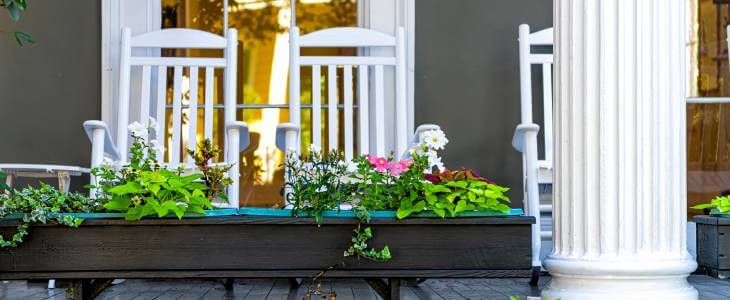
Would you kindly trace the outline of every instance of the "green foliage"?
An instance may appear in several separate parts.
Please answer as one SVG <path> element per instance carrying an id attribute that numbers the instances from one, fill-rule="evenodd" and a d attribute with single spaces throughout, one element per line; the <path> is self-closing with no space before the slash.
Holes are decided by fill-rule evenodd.
<path id="1" fill-rule="evenodd" d="M 199 161 L 200 165 L 206 167 L 206 173 L 196 173 L 188 175 L 183 175 L 183 169 L 169 170 L 161 166 L 156 159 L 156 150 L 153 146 L 154 142 L 148 142 L 143 138 L 132 133 L 133 142 L 130 151 L 130 163 L 118 169 L 114 168 L 109 165 L 91 170 L 100 181 L 96 186 L 92 186 L 103 201 L 105 210 L 124 212 L 127 220 L 138 220 L 146 216 L 156 215 L 162 217 L 173 214 L 180 218 L 187 212 L 204 214 L 206 209 L 212 209 L 211 200 L 218 196 L 220 186 L 231 181 L 222 175 L 226 167 L 219 167 L 215 168 L 208 166 L 208 161 Z M 217 151 L 211 146 L 192 153 L 204 158 Z M 200 143 L 206 147 L 210 145 L 210 141 Z"/>
<path id="2" fill-rule="evenodd" d="M 14 247 L 21 243 L 26 235 L 31 224 L 53 222 L 67 226 L 74 227 L 78 227 L 83 221 L 83 219 L 66 215 L 61 217 L 58 213 L 83 213 L 96 211 L 100 208 L 99 203 L 90 199 L 83 194 L 75 193 L 65 194 L 59 191 L 55 188 L 44 183 L 40 183 L 40 188 L 27 187 L 20 191 L 13 191 L 9 194 L 4 194 L 0 195 L 0 218 L 16 213 L 23 214 L 21 222 L 17 227 L 16 231 L 10 239 L 6 239 L 0 236 L 0 247 Z"/>
<path id="3" fill-rule="evenodd" d="M 357 171 L 354 177 L 357 181 L 357 196 L 359 200 L 359 206 L 366 210 L 397 210 L 403 201 L 410 202 L 417 202 L 423 200 L 424 180 L 424 171 L 428 169 L 428 159 L 422 156 L 414 155 L 409 165 L 408 170 L 396 176 L 390 172 L 377 171 L 370 162 L 371 157 L 362 156 L 353 160 L 357 165 Z M 393 164 L 393 157 L 388 157 L 388 162 Z"/>
<path id="4" fill-rule="evenodd" d="M 404 218 L 412 214 L 425 210 L 430 210 L 444 218 L 448 212 L 450 216 L 454 217 L 459 213 L 465 211 L 474 211 L 491 210 L 505 213 L 509 212 L 510 207 L 503 203 L 509 203 L 509 198 L 503 194 L 509 189 L 475 179 L 466 179 L 455 181 L 446 181 L 435 184 L 429 183 L 424 185 L 424 192 L 425 200 L 420 200 L 416 202 L 406 200 L 402 201 L 397 213 L 398 218 Z"/>
<path id="5" fill-rule="evenodd" d="M 187 149 L 187 153 L 194 159 L 196 167 L 203 175 L 202 179 L 208 188 L 206 195 L 211 201 L 216 199 L 218 197 L 226 197 L 223 193 L 225 186 L 231 185 L 233 183 L 232 179 L 227 176 L 227 173 L 234 165 L 212 165 L 211 162 L 220 156 L 223 151 L 215 147 L 212 143 L 210 139 L 204 139 L 198 143 L 197 150 Z"/>
<path id="6" fill-rule="evenodd" d="M 1 7 L 8 11 L 9 15 L 12 20 L 16 22 L 20 20 L 21 13 L 27 9 L 27 0 L 0 0 L 0 7 Z M 17 31 L 8 32 L 16 41 L 22 47 L 24 43 L 35 43 L 33 37 L 23 32 Z"/>
<path id="7" fill-rule="evenodd" d="M 334 152 L 323 154 L 321 150 L 315 147 L 310 147 L 309 154 L 299 157 L 292 153 L 288 153 L 285 165 L 287 180 L 285 188 L 289 189 L 287 196 L 288 203 L 293 204 L 293 212 L 295 216 L 304 212 L 314 217 L 318 224 L 321 223 L 324 211 L 339 209 L 339 205 L 343 203 L 356 204 L 354 208 L 358 210 L 358 221 L 357 228 L 353 230 L 354 234 L 350 248 L 345 252 L 345 256 L 353 256 L 376 260 L 390 260 L 390 252 L 387 246 L 380 250 L 369 248 L 367 243 L 373 236 L 370 228 L 362 229 L 362 224 L 369 222 L 369 216 L 368 209 L 381 209 L 377 201 L 362 200 L 365 198 L 360 198 L 355 202 L 354 195 L 364 180 L 354 181 L 347 164 L 342 161 L 342 154 Z"/>
<path id="8" fill-rule="evenodd" d="M 203 174 L 195 174 L 184 176 L 179 172 L 175 172 L 160 168 L 154 171 L 140 171 L 134 180 L 115 185 L 105 185 L 103 189 L 106 195 L 110 196 L 109 200 L 104 204 L 104 208 L 110 211 L 118 211 L 125 212 L 125 220 L 138 220 L 143 217 L 156 214 L 159 218 L 173 213 L 180 219 L 187 212 L 204 214 L 206 208 L 211 209 L 212 205 L 205 193 L 208 189 L 205 184 L 196 181 L 202 178 Z"/>
<path id="9" fill-rule="evenodd" d="M 716 208 L 722 213 L 730 211 L 730 195 L 726 196 L 718 196 L 712 200 L 708 203 L 696 205 L 690 208 L 701 210 L 706 209 Z"/>
<path id="10" fill-rule="evenodd" d="M 353 230 L 355 234 L 352 238 L 352 244 L 345 253 L 344 256 L 353 256 L 362 257 L 373 260 L 382 261 L 390 260 L 392 258 L 388 245 L 384 246 L 380 251 L 372 248 L 368 248 L 367 241 L 373 237 L 372 232 L 370 227 L 366 227 L 362 229 L 361 223 L 358 223 L 357 228 Z"/>
<path id="11" fill-rule="evenodd" d="M 425 180 L 432 165 L 431 158 L 413 151 L 411 159 L 395 161 L 392 156 L 386 159 L 372 156 L 364 156 L 353 159 L 354 166 L 349 166 L 341 160 L 341 155 L 334 153 L 324 155 L 317 151 L 310 151 L 309 155 L 299 158 L 290 153 L 287 157 L 286 165 L 287 183 L 285 187 L 289 189 L 286 200 L 294 205 L 294 214 L 304 211 L 315 217 L 320 224 L 324 211 L 338 209 L 340 203 L 350 203 L 357 212 L 358 220 L 357 228 L 353 230 L 352 245 L 345 251 L 344 256 L 353 256 L 376 260 L 389 260 L 391 256 L 390 249 L 386 246 L 380 250 L 368 248 L 368 241 L 374 237 L 370 228 L 363 225 L 369 223 L 371 210 L 397 210 L 397 218 L 404 218 L 416 213 L 430 210 L 443 218 L 447 216 L 454 217 L 460 212 L 467 211 L 493 210 L 505 213 L 509 212 L 509 199 L 504 194 L 508 189 L 497 185 L 479 176 L 470 170 L 435 172 L 436 179 Z"/>
<path id="12" fill-rule="evenodd" d="M 1 0 L 0 7 L 4 7 L 8 11 L 10 16 L 13 21 L 19 21 L 21 12 L 26 10 L 27 6 L 27 2 L 24 0 Z"/>
<path id="13" fill-rule="evenodd" d="M 7 174 L 0 172 L 0 193 L 4 193 L 6 191 L 12 190 L 11 189 L 6 183 Z"/>
<path id="14" fill-rule="evenodd" d="M 333 152 L 325 154 L 315 149 L 308 154 L 298 158 L 295 153 L 288 153 L 285 164 L 286 180 L 285 189 L 289 189 L 290 192 L 286 194 L 287 202 L 293 204 L 293 212 L 295 216 L 303 212 L 315 217 L 318 223 L 322 220 L 323 211 L 339 209 L 339 203 L 350 202 L 353 198 L 354 186 L 346 181 L 347 175 L 347 166 L 342 163 L 342 156 L 338 153 Z"/>

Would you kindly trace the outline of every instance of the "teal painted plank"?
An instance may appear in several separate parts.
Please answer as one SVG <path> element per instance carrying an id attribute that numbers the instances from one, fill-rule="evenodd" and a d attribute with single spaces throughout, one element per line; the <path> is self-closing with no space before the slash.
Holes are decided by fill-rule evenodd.
<path id="1" fill-rule="evenodd" d="M 242 215 L 261 216 L 286 217 L 292 217 L 292 209 L 255 208 L 241 208 L 238 213 Z M 509 213 L 504 213 L 493 211 L 468 211 L 459 213 L 456 217 L 492 217 L 515 216 L 523 215 L 523 209 L 511 209 Z M 326 211 L 323 215 L 324 217 L 345 218 L 352 218 L 356 217 L 356 212 L 349 210 L 341 210 L 339 211 Z M 396 218 L 396 211 L 371 211 L 370 213 L 372 218 Z M 432 218 L 441 218 L 431 211 L 425 211 L 420 213 L 409 216 L 409 217 Z M 299 217 L 308 217 L 309 215 L 305 213 L 300 213 Z"/>
<path id="2" fill-rule="evenodd" d="M 710 211 L 710 215 L 715 216 L 717 216 L 730 217 L 730 211 L 725 212 L 721 212 L 717 209 L 713 209 Z"/>
<path id="3" fill-rule="evenodd" d="M 124 213 L 61 213 L 57 215 L 66 216 L 71 216 L 86 219 L 98 219 L 111 218 L 115 219 L 124 218 Z M 206 214 L 188 213 L 184 213 L 184 218 L 196 218 L 214 216 L 229 216 L 238 214 L 238 210 L 233 208 L 228 209 L 222 209 L 206 210 Z M 22 219 L 23 214 L 12 214 L 2 218 L 5 220 L 15 220 Z M 168 218 L 176 218 L 175 214 L 171 214 L 165 217 Z M 156 218 L 156 216 L 148 216 L 147 218 Z M 55 217 L 55 215 L 51 215 L 50 218 Z"/>

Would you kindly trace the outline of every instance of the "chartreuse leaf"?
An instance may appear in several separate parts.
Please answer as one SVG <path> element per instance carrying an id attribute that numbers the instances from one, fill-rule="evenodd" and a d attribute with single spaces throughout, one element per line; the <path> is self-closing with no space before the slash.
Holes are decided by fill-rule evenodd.
<path id="1" fill-rule="evenodd" d="M 468 182 L 464 181 L 450 181 L 446 183 L 446 186 L 462 188 L 462 189 L 467 187 L 468 186 Z"/>
<path id="2" fill-rule="evenodd" d="M 715 204 L 711 203 L 704 203 L 706 204 L 701 204 L 690 207 L 693 209 L 702 209 L 715 208 L 716 206 Z"/>
<path id="3" fill-rule="evenodd" d="M 199 173 L 194 173 L 196 174 L 193 174 L 181 177 L 181 181 L 186 183 L 190 183 L 195 181 L 196 180 L 201 179 L 205 176 L 204 175 Z M 204 184 L 203 187 L 206 187 Z"/>
<path id="4" fill-rule="evenodd" d="M 200 214 L 205 214 L 205 210 L 202 207 L 198 206 L 191 206 L 190 208 L 189 206 L 189 211 Z"/>
<path id="5" fill-rule="evenodd" d="M 179 218 L 177 219 L 182 219 L 187 208 L 185 205 L 176 205 L 174 209 L 173 210 L 174 214 Z"/>
<path id="6" fill-rule="evenodd" d="M 414 213 L 418 212 L 423 211 L 426 205 L 427 204 L 423 201 L 419 201 L 414 204 L 414 205 L 409 207 L 405 207 L 401 206 L 396 212 L 397 218 L 401 219 L 406 217 Z"/>
<path id="7" fill-rule="evenodd" d="M 103 207 L 108 210 L 113 211 L 127 211 L 129 208 L 131 204 L 131 198 L 127 196 L 116 196 L 112 198 L 112 200 L 104 204 Z"/>
<path id="8" fill-rule="evenodd" d="M 130 207 L 127 211 L 125 215 L 125 219 L 129 221 L 134 221 L 139 220 L 144 216 L 142 215 L 143 207 L 141 206 L 137 206 L 133 207 Z"/>
<path id="9" fill-rule="evenodd" d="M 696 209 L 700 209 L 715 208 L 721 212 L 722 213 L 724 213 L 730 211 L 730 196 L 718 196 L 710 201 L 710 203 L 699 204 L 691 207 L 691 208 Z"/>
<path id="10" fill-rule="evenodd" d="M 441 208 L 438 208 L 435 207 L 431 208 L 432 211 L 442 218 L 445 218 L 445 210 Z"/>
<path id="11" fill-rule="evenodd" d="M 138 183 L 133 181 L 131 181 L 122 185 L 118 185 L 113 187 L 108 190 L 108 193 L 119 195 L 131 194 L 134 193 L 139 193 L 143 190 L 142 186 Z"/>

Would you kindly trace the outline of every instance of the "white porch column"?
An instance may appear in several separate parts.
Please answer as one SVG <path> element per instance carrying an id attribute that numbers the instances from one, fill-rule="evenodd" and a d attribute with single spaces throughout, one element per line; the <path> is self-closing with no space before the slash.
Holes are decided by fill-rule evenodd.
<path id="1" fill-rule="evenodd" d="M 685 99 L 688 84 L 688 0 L 555 0 L 555 121 L 554 248 L 544 265 L 552 276 L 552 282 L 542 294 L 550 299 L 697 299 L 697 292 L 685 279 L 698 266 L 686 250 L 686 194 Z"/>

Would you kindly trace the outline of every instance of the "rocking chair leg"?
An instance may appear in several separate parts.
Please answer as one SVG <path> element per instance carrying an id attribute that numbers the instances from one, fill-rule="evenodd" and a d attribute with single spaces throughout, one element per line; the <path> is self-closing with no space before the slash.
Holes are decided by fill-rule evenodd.
<path id="1" fill-rule="evenodd" d="M 540 276 L 541 271 L 541 267 L 537 266 L 533 266 L 532 269 L 531 279 L 529 283 L 531 287 L 532 286 L 537 286 Z"/>
<path id="2" fill-rule="evenodd" d="M 226 278 L 224 282 L 224 285 L 225 289 L 229 291 L 233 289 L 234 282 L 234 278 Z"/>

